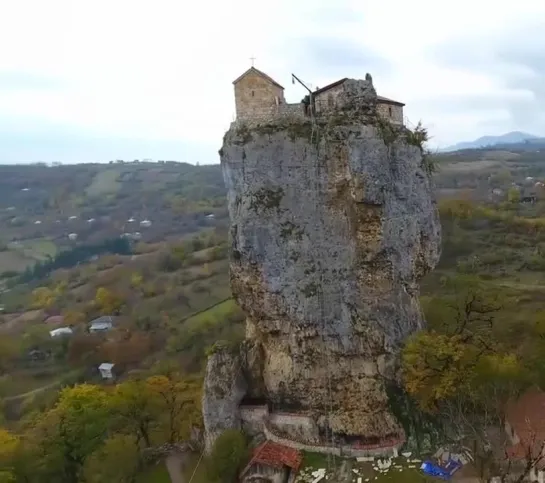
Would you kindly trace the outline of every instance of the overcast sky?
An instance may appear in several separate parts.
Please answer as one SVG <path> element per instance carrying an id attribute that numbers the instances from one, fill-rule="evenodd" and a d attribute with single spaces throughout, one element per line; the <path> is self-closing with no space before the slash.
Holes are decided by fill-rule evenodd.
<path id="1" fill-rule="evenodd" d="M 437 146 L 518 129 L 545 136 L 545 0 L 494 1 L 490 0 L 459 0 L 450 3 L 433 0 L 276 0 L 272 3 L 249 0 L 8 0 L 0 0 L 0 162 L 60 161 L 64 163 L 152 158 L 216 164 L 222 136 L 234 115 L 233 80 L 250 66 L 250 57 L 256 57 L 255 65 L 285 86 L 288 101 L 298 102 L 305 92 L 290 83 L 291 71 L 316 88 L 343 77 L 362 78 L 370 71 L 379 94 L 406 102 L 406 115 L 414 124 L 421 118 L 429 128 Z"/>

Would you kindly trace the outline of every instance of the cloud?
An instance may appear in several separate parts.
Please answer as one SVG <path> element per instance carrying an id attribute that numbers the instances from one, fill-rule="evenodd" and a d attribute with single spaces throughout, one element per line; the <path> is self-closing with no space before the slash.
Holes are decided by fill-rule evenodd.
<path id="1" fill-rule="evenodd" d="M 536 21 L 529 16 L 524 19 L 519 19 L 491 32 L 482 32 L 460 38 L 452 38 L 431 49 L 432 57 L 439 65 L 463 72 L 476 74 L 489 79 L 492 88 L 477 95 L 469 95 L 450 104 L 447 99 L 443 99 L 443 103 L 449 105 L 451 109 L 458 109 L 462 107 L 467 110 L 478 111 L 488 110 L 492 108 L 506 110 L 511 125 L 534 131 L 545 136 L 545 31 L 542 21 Z"/>
<path id="2" fill-rule="evenodd" d="M 356 77 L 363 78 L 368 71 L 385 73 L 390 66 L 389 61 L 362 45 L 356 40 L 348 38 L 327 37 L 322 35 L 297 39 L 294 43 L 294 48 L 290 50 L 290 57 L 297 69 L 314 78 L 325 79 L 327 83 L 346 77 Z"/>
<path id="3" fill-rule="evenodd" d="M 0 71 L 0 89 L 5 91 L 10 90 L 40 90 L 44 89 L 48 90 L 61 88 L 61 84 L 57 80 L 47 77 L 19 71 Z"/>
<path id="4" fill-rule="evenodd" d="M 256 65 L 286 87 L 286 98 L 295 102 L 304 95 L 303 88 L 290 82 L 292 72 L 314 86 L 322 86 L 343 77 L 363 77 L 369 71 L 380 94 L 406 102 L 406 114 L 411 121 L 424 120 L 439 145 L 520 128 L 545 135 L 545 93 L 544 72 L 545 32 L 537 21 L 545 17 L 544 0 L 523 0 L 500 7 L 491 0 L 460 0 L 450 3 L 429 0 L 364 2 L 353 0 L 279 0 L 269 9 L 251 0 L 193 2 L 189 10 L 180 0 L 96 0 L 88 3 L 69 0 L 20 0 L 0 6 L 0 45 L 7 46 L 0 57 L 0 137 L 13 139 L 8 146 L 0 142 L 0 160 L 26 161 L 30 158 L 81 160 L 101 156 L 106 161 L 127 153 L 127 157 L 169 157 L 186 161 L 218 162 L 217 148 L 234 115 L 233 80 L 250 66 L 250 57 L 257 57 Z"/>

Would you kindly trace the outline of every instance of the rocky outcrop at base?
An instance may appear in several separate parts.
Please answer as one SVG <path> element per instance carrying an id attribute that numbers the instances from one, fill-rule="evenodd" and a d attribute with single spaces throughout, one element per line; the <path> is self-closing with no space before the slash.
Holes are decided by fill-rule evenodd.
<path id="1" fill-rule="evenodd" d="M 205 431 L 205 452 L 209 454 L 216 439 L 227 429 L 241 429 L 241 423 L 238 408 L 240 403 L 246 392 L 246 385 L 241 368 L 241 356 L 234 352 L 232 348 L 218 346 L 209 357 L 204 381 L 202 408 Z"/>

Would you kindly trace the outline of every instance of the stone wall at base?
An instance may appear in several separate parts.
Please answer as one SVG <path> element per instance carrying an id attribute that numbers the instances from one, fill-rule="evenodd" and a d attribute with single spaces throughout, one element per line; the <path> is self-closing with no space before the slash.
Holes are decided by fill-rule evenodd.
<path id="1" fill-rule="evenodd" d="M 331 454 L 336 456 L 353 457 L 373 456 L 378 457 L 390 457 L 394 455 L 394 449 L 400 451 L 405 441 L 404 437 L 394 440 L 390 440 L 384 441 L 378 444 L 373 444 L 356 446 L 342 445 L 335 445 L 313 444 L 298 441 L 284 437 L 276 433 L 267 422 L 264 426 L 264 433 L 267 439 L 282 445 L 300 450 L 324 454 Z"/>
<path id="2" fill-rule="evenodd" d="M 332 454 L 337 456 L 341 456 L 341 452 L 340 448 L 331 446 L 312 445 L 299 442 L 284 438 L 275 434 L 266 424 L 264 428 L 264 433 L 267 438 L 268 439 L 279 444 L 300 450 L 313 452 L 325 454 Z"/>
<path id="3" fill-rule="evenodd" d="M 303 440 L 312 443 L 318 443 L 320 439 L 318 426 L 310 416 L 304 415 L 285 413 L 274 413 L 269 415 L 268 422 L 268 426 L 273 430 L 278 429 L 281 433 L 286 435 L 295 440 Z"/>

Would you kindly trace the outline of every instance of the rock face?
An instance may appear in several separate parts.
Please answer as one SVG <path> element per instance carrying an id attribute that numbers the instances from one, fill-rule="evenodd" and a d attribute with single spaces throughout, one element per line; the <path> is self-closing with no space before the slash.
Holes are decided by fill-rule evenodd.
<path id="1" fill-rule="evenodd" d="M 225 348 L 218 348 L 208 359 L 203 390 L 203 400 L 202 404 L 203 418 L 206 431 L 205 436 L 205 450 L 208 454 L 218 436 L 227 429 L 241 429 L 238 407 L 246 392 L 246 385 L 241 367 L 241 357 L 237 354 L 233 354 L 232 350 Z"/>
<path id="2" fill-rule="evenodd" d="M 268 401 L 273 411 L 289 410 L 313 415 L 324 434 L 371 441 L 399 435 L 402 430 L 389 409 L 384 380 L 396 378 L 399 349 L 405 338 L 424 325 L 418 299 L 420 278 L 435 266 L 439 257 L 440 227 L 429 174 L 419 146 L 404 128 L 393 128 L 376 117 L 376 95 L 370 79 L 365 81 L 348 80 L 337 102 L 340 107 L 313 120 L 300 116 L 271 119 L 269 123 L 251 124 L 234 123 L 225 136 L 220 154 L 223 172 L 228 191 L 228 205 L 231 221 L 231 285 L 233 294 L 247 315 L 246 349 L 250 346 L 252 354 L 242 354 L 250 398 Z M 239 397 L 230 396 L 229 406 Z"/>

